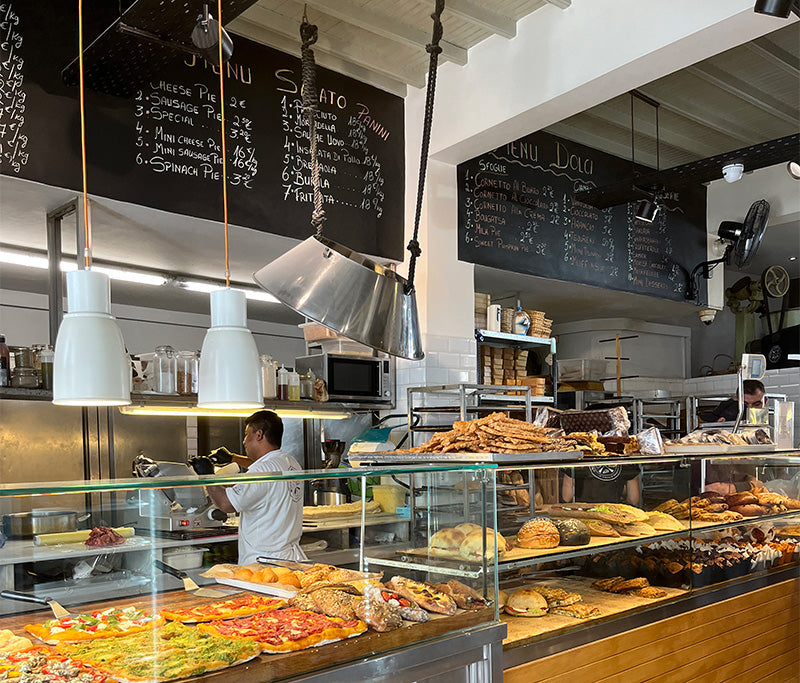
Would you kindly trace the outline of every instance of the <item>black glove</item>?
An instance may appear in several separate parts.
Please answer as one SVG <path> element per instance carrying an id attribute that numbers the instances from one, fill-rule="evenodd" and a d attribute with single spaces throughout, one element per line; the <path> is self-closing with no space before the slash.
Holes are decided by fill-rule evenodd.
<path id="1" fill-rule="evenodd" d="M 215 470 L 213 462 L 209 456 L 195 456 L 187 460 L 187 465 L 193 469 L 195 473 L 202 476 L 205 475 L 213 474 Z"/>
<path id="2" fill-rule="evenodd" d="M 224 447 L 221 447 L 211 452 L 207 457 L 215 466 L 222 466 L 233 462 L 234 458 L 234 454 L 229 451 Z"/>

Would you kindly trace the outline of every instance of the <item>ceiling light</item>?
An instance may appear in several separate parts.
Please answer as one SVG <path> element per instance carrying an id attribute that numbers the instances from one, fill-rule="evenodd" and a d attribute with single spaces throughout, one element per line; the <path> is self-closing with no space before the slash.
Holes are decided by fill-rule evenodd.
<path id="1" fill-rule="evenodd" d="M 48 261 L 46 257 L 42 257 L 20 252 L 16 252 L 4 250 L 0 250 L 0 262 L 13 265 L 18 265 L 40 269 L 48 269 Z"/>
<path id="2" fill-rule="evenodd" d="M 787 259 L 790 261 L 796 261 L 797 259 L 797 257 L 795 256 L 791 256 Z"/>
<path id="3" fill-rule="evenodd" d="M 800 16 L 800 4 L 795 0 L 755 0 L 754 12 L 778 18 L 788 18 L 791 11 Z"/>
<path id="4" fill-rule="evenodd" d="M 643 199 L 638 202 L 636 210 L 635 218 L 647 223 L 652 223 L 660 210 L 660 206 L 657 202 L 657 198 L 653 197 L 652 199 Z"/>
<path id="5" fill-rule="evenodd" d="M 744 165 L 739 162 L 734 162 L 723 166 L 722 170 L 723 176 L 726 182 L 731 183 L 739 181 L 743 175 L 744 169 Z"/>
<path id="6" fill-rule="evenodd" d="M 183 416 L 206 417 L 228 417 L 245 418 L 253 414 L 253 409 L 218 409 L 200 408 L 195 406 L 153 405 L 143 405 L 132 405 L 120 406 L 119 410 L 122 414 L 136 416 Z M 331 420 L 348 419 L 354 414 L 350 410 L 335 408 L 328 409 L 312 408 L 283 408 L 275 406 L 269 408 L 285 419 L 308 419 L 313 418 Z"/>
<path id="7" fill-rule="evenodd" d="M 197 47 L 202 57 L 208 62 L 218 67 L 221 62 L 228 62 L 233 52 L 233 44 L 229 35 L 210 14 L 208 4 L 203 5 L 203 14 L 199 15 L 191 36 L 192 43 Z"/>
<path id="8" fill-rule="evenodd" d="M 208 282 L 204 282 L 191 280 L 178 281 L 180 287 L 190 291 L 209 293 L 219 289 L 220 285 Z M 269 293 L 262 290 L 251 289 L 247 289 L 239 287 L 231 287 L 232 290 L 241 291 L 248 300 L 262 301 L 272 303 L 279 303 L 278 299 Z"/>
<path id="9" fill-rule="evenodd" d="M 110 280 L 107 274 L 91 270 L 91 226 L 87 182 L 83 48 L 83 2 L 78 0 L 79 65 L 80 85 L 79 89 L 80 127 L 82 160 L 84 243 L 84 269 L 67 273 L 67 289 L 68 311 L 60 324 L 55 344 L 53 371 L 53 403 L 57 405 L 86 406 L 124 405 L 130 403 L 131 379 L 131 366 L 122 335 L 116 320 L 111 314 Z"/>
<path id="10" fill-rule="evenodd" d="M 263 405 L 263 388 L 260 358 L 253 335 L 247 327 L 247 305 L 244 292 L 230 288 L 226 137 L 225 115 L 224 69 L 219 68 L 220 131 L 221 141 L 221 176 L 223 205 L 226 287 L 210 292 L 211 326 L 206 333 L 202 346 L 199 367 L 198 396 L 197 407 L 207 409 L 260 409 Z M 221 23 L 216 23 L 217 35 L 218 64 L 223 63 L 224 34 Z M 217 5 L 221 16 L 221 1 Z"/>
<path id="11" fill-rule="evenodd" d="M 790 175 L 796 180 L 800 180 L 800 162 L 794 161 L 790 161 L 787 165 L 787 170 Z"/>

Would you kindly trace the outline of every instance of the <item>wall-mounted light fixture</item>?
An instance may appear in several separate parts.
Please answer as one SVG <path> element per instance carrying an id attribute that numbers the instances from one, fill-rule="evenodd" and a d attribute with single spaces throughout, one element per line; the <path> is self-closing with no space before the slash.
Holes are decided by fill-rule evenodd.
<path id="1" fill-rule="evenodd" d="M 756 0 L 754 8 L 754 12 L 778 18 L 787 19 L 791 11 L 800 17 L 800 3 L 796 0 Z"/>
<path id="2" fill-rule="evenodd" d="M 228 417 L 245 418 L 253 414 L 253 409 L 212 409 L 186 405 L 181 406 L 171 405 L 154 405 L 134 404 L 120 407 L 119 409 L 122 414 L 133 416 L 165 416 Z M 282 418 L 289 419 L 316 419 L 337 420 L 352 417 L 353 413 L 349 410 L 338 408 L 325 409 L 313 408 L 285 408 L 274 406 L 267 406 Z"/>
<path id="3" fill-rule="evenodd" d="M 791 177 L 796 180 L 800 180 L 800 162 L 794 161 L 790 161 L 787 165 L 787 170 Z"/>
<path id="4" fill-rule="evenodd" d="M 655 194 L 652 198 L 640 200 L 637 205 L 635 215 L 635 219 L 648 223 L 652 223 L 656 217 L 660 209 L 660 206 L 658 202 L 658 198 Z"/>

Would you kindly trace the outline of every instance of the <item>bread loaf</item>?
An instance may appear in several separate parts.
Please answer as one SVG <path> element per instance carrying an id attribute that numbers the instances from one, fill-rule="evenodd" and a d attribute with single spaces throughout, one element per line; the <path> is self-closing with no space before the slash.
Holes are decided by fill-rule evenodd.
<path id="1" fill-rule="evenodd" d="M 538 549 L 553 548 L 558 546 L 560 541 L 560 536 L 559 531 L 553 522 L 542 517 L 537 517 L 530 520 L 523 525 L 517 534 L 516 541 L 516 546 L 528 549 Z"/>

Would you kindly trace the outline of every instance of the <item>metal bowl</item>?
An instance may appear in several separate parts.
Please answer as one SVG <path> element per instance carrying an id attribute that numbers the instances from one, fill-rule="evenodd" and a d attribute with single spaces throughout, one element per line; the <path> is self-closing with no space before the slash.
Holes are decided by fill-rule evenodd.
<path id="1" fill-rule="evenodd" d="M 77 511 L 52 509 L 40 509 L 27 512 L 7 514 L 3 516 L 3 532 L 9 539 L 22 539 L 31 538 L 35 535 L 49 533 L 59 533 L 77 530 L 78 516 Z"/>

